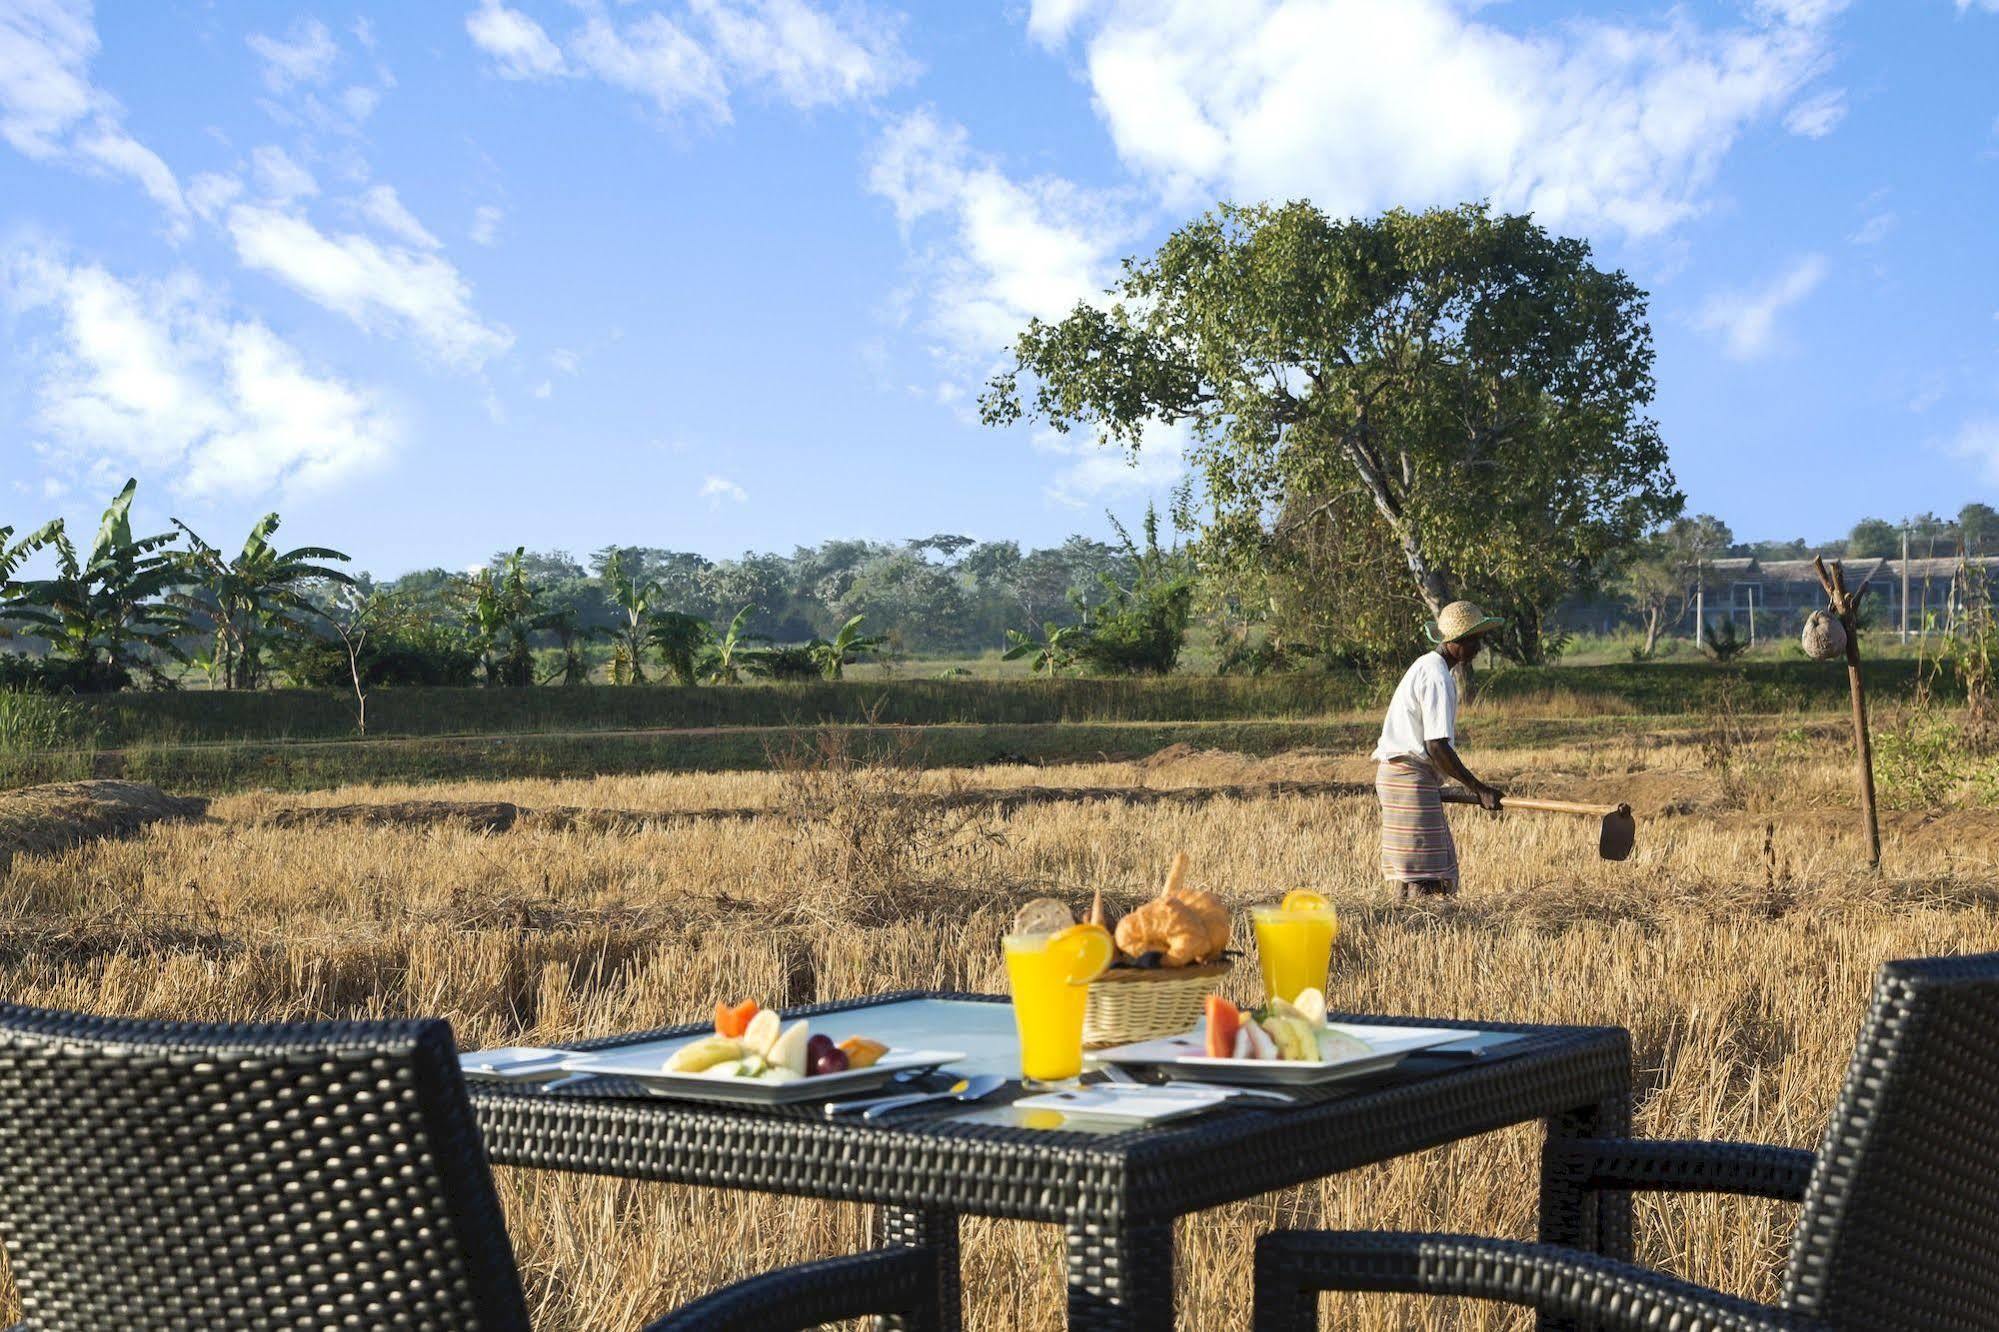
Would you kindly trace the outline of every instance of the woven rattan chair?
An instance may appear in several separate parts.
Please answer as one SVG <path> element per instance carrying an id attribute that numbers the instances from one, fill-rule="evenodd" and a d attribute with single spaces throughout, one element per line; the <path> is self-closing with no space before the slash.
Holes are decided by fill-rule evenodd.
<path id="1" fill-rule="evenodd" d="M 137 1022 L 0 1006 L 0 1240 L 25 1312 L 16 1332 L 90 1332 L 133 1326 L 186 1329 L 422 1329 L 426 1332 L 524 1332 L 529 1326 L 522 1286 L 446 1022 L 437 1021 L 249 1026 Z M 709 1295 L 652 1325 L 656 1332 L 799 1328 L 872 1314 L 930 1327 L 938 1323 L 939 1265 L 927 1251 L 909 1247 L 783 1269 Z"/>
<path id="2" fill-rule="evenodd" d="M 1775 1307 L 1725 1295 L 1638 1266 L 1555 1246 L 1458 1235 L 1282 1232 L 1263 1237 L 1256 1254 L 1256 1327 L 1262 1332 L 1295 1332 L 1316 1327 L 1318 1291 L 1386 1291 L 1478 1298 L 1528 1306 L 1555 1320 L 1611 1329 L 1999 1329 L 1999 955 L 1893 962 L 1884 967 L 1828 1133 L 1818 1153 L 1733 1143 L 1577 1140 L 1549 1171 L 1579 1190 L 1724 1192 L 1803 1202 L 1781 1300 Z"/>

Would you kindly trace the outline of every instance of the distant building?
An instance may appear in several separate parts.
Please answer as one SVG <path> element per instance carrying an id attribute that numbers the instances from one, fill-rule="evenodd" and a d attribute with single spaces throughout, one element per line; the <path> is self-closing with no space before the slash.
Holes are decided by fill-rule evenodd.
<path id="1" fill-rule="evenodd" d="M 1746 631 L 1752 609 L 1760 632 L 1795 632 L 1809 613 L 1825 606 L 1826 600 L 1810 559 L 1761 560 L 1753 556 L 1706 560 L 1700 568 L 1705 617 L 1711 624 L 1727 620 Z M 1962 565 L 1989 580 L 1999 568 L 1999 556 L 1951 557 L 1908 559 L 1908 626 L 1919 631 L 1929 614 L 1946 621 L 1954 609 L 1958 571 Z M 1867 584 L 1866 615 L 1877 630 L 1895 630 L 1902 624 L 1903 560 L 1888 558 L 1842 560 L 1848 589 Z M 1633 621 L 1628 609 L 1613 599 L 1601 596 L 1564 607 L 1558 618 L 1564 628 L 1605 632 Z M 1678 631 L 1691 632 L 1692 609 Z"/>

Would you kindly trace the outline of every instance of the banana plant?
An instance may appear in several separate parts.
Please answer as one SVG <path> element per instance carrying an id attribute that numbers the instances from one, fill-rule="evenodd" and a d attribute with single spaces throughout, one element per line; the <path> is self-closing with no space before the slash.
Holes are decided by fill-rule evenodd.
<path id="1" fill-rule="evenodd" d="M 173 637 L 187 628 L 185 613 L 164 598 L 182 576 L 181 564 L 168 549 L 176 533 L 133 537 L 129 513 L 136 487 L 136 479 L 129 480 L 103 514 L 101 525 L 87 553 L 79 553 L 59 518 L 38 533 L 57 556 L 55 577 L 18 583 L 10 617 L 50 643 L 52 655 L 75 664 L 88 682 L 109 686 L 123 685 L 135 666 L 159 676 L 155 655 L 186 659 Z"/>
<path id="2" fill-rule="evenodd" d="M 642 662 L 659 588 L 655 581 L 643 577 L 622 558 L 623 552 L 614 548 L 604 568 L 604 574 L 610 598 L 624 616 L 623 621 L 606 631 L 613 644 L 611 668 L 613 684 L 644 684 L 646 679 Z"/>
<path id="3" fill-rule="evenodd" d="M 647 641 L 659 651 L 663 663 L 680 685 L 694 685 L 698 680 L 701 651 L 714 640 L 712 628 L 706 620 L 682 612 L 658 612 L 653 615 L 646 631 Z"/>
<path id="4" fill-rule="evenodd" d="M 885 636 L 864 636 L 858 631 L 866 615 L 855 615 L 845 622 L 831 641 L 816 640 L 809 646 L 812 657 L 826 680 L 838 680 L 842 678 L 844 665 L 851 663 L 860 657 L 877 650 L 888 641 Z"/>
<path id="5" fill-rule="evenodd" d="M 497 569 L 482 568 L 469 578 L 471 600 L 467 615 L 488 685 L 526 686 L 533 682 L 531 633 L 548 626 L 536 610 L 541 590 L 529 582 L 525 566 L 525 547 L 517 547 Z"/>
<path id="6" fill-rule="evenodd" d="M 589 669 L 583 646 L 592 634 L 583 626 L 580 614 L 574 606 L 562 606 L 539 617 L 536 625 L 552 635 L 561 654 L 561 659 L 542 682 L 547 684 L 559 677 L 564 685 L 580 685 L 588 682 Z"/>
<path id="7" fill-rule="evenodd" d="M 13 541 L 14 527 L 0 525 L 0 640 L 11 636 L 12 628 L 7 622 L 8 608 L 18 597 L 19 587 L 13 580 L 13 576 L 36 550 L 48 543 L 60 523 L 52 522 L 17 541 Z"/>
<path id="8" fill-rule="evenodd" d="M 1086 631 L 1079 625 L 1062 626 L 1050 621 L 1042 624 L 1042 637 L 1038 640 L 1017 630 L 1009 629 L 1005 633 L 1010 647 L 1001 655 L 1003 660 L 1016 660 L 1031 657 L 1031 673 L 1045 674 L 1052 678 L 1076 665 L 1076 646 Z"/>
<path id="9" fill-rule="evenodd" d="M 740 684 L 746 674 L 759 673 L 767 656 L 767 649 L 761 646 L 761 637 L 747 632 L 746 627 L 748 621 L 758 608 L 754 605 L 745 605 L 736 614 L 725 631 L 716 641 L 706 660 L 706 680 L 712 684 Z"/>
<path id="10" fill-rule="evenodd" d="M 261 681 L 263 649 L 287 636 L 304 637 L 319 614 L 308 593 L 314 584 L 350 585 L 351 576 L 318 561 L 347 562 L 350 557 L 334 549 L 308 546 L 281 552 L 270 540 L 282 522 L 274 511 L 255 523 L 237 556 L 227 557 L 178 518 L 173 521 L 190 542 L 178 562 L 187 583 L 169 594 L 168 600 L 190 616 L 205 615 L 213 624 L 213 645 L 204 655 L 211 680 L 228 689 L 252 689 Z"/>

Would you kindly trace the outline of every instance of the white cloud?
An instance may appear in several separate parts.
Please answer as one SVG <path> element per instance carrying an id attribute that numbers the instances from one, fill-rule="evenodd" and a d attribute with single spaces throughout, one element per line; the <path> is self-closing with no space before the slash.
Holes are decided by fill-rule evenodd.
<path id="1" fill-rule="evenodd" d="M 1999 416 L 1968 419 L 1946 443 L 1946 450 L 1955 456 L 1979 463 L 1988 479 L 1999 484 Z"/>
<path id="2" fill-rule="evenodd" d="M 349 119 L 357 124 L 368 119 L 378 107 L 381 97 L 381 91 L 373 86 L 355 85 L 344 90 L 340 96 L 340 102 Z"/>
<path id="3" fill-rule="evenodd" d="M 499 230 L 504 218 L 504 211 L 497 206 L 483 205 L 476 208 L 469 236 L 478 245 L 491 247 L 497 243 Z"/>
<path id="4" fill-rule="evenodd" d="M 1036 451 L 1071 459 L 1043 489 L 1049 499 L 1075 509 L 1118 496 L 1157 495 L 1169 489 L 1184 476 L 1191 434 L 1184 422 L 1168 426 L 1154 423 L 1144 429 L 1140 449 L 1133 455 L 1121 446 L 1105 444 L 1075 433 L 1066 435 L 1050 430 L 1038 431 L 1032 442 Z"/>
<path id="5" fill-rule="evenodd" d="M 963 127 L 939 121 L 930 111 L 915 111 L 890 124 L 872 152 L 868 179 L 871 190 L 889 201 L 902 225 L 919 237 L 934 226 L 943 235 L 918 261 L 931 310 L 927 321 L 948 352 L 982 367 L 1004 352 L 1029 317 L 1058 317 L 1107 286 L 1116 248 L 1132 236 L 1132 225 L 1106 200 L 1050 176 L 1018 182 L 971 148 Z"/>
<path id="6" fill-rule="evenodd" d="M 716 120 L 729 120 L 726 83 L 720 66 L 701 43 L 666 16 L 654 12 L 621 30 L 602 14 L 593 15 L 571 40 L 570 49 L 583 68 L 612 86 L 650 99 L 661 114 L 670 116 L 688 107 L 704 107 Z"/>
<path id="7" fill-rule="evenodd" d="M 206 220 L 212 220 L 222 210 L 241 196 L 244 188 L 240 179 L 235 176 L 221 173 L 202 173 L 192 179 L 186 193 L 187 201 L 197 214 Z"/>
<path id="8" fill-rule="evenodd" d="M 692 11 L 708 24 L 719 59 L 741 80 L 770 85 L 784 101 L 801 108 L 869 98 L 913 76 L 914 64 L 901 50 L 895 24 L 860 10 L 848 14 L 846 25 L 801 0 L 692 0 Z"/>
<path id="9" fill-rule="evenodd" d="M 1776 319 L 1785 310 L 1805 299 L 1822 281 L 1828 268 L 1823 256 L 1814 254 L 1801 257 L 1765 284 L 1748 290 L 1719 293 L 1706 300 L 1696 321 L 1700 328 L 1721 334 L 1727 355 L 1736 360 L 1753 360 L 1766 354 L 1776 347 Z"/>
<path id="10" fill-rule="evenodd" d="M 362 214 L 385 232 L 418 248 L 435 250 L 440 247 L 440 242 L 405 206 L 393 186 L 383 183 L 371 186 L 360 198 L 359 205 Z"/>
<path id="11" fill-rule="evenodd" d="M 1817 93 L 1793 106 L 1785 115 L 1784 124 L 1787 130 L 1802 137 L 1815 139 L 1827 137 L 1844 119 L 1847 113 L 1845 89 L 1832 89 Z"/>
<path id="12" fill-rule="evenodd" d="M 16 253 L 1 270 L 8 304 L 23 316 L 47 315 L 54 330 L 35 386 L 37 451 L 59 468 L 165 471 L 178 492 L 244 494 L 316 488 L 372 466 L 387 457 L 396 442 L 395 424 L 371 395 L 338 379 L 311 372 L 297 351 L 256 320 L 233 318 L 189 275 L 154 284 L 125 283 L 97 265 L 73 265 L 55 254 Z"/>
<path id="13" fill-rule="evenodd" d="M 107 173 L 132 179 L 163 209 L 176 236 L 186 230 L 188 210 L 175 177 L 162 159 L 126 132 L 121 103 L 89 81 L 89 64 L 101 48 L 87 0 L 15 0 L 0 4 L 0 138 L 31 159 L 61 163 L 86 171 Z"/>
<path id="14" fill-rule="evenodd" d="M 724 500 L 740 504 L 748 499 L 747 493 L 742 486 L 722 476 L 711 474 L 706 476 L 699 492 L 700 497 L 708 501 L 711 508 L 719 508 Z"/>
<path id="15" fill-rule="evenodd" d="M 507 79 L 535 79 L 553 77 L 566 71 L 561 51 L 537 22 L 522 12 L 508 8 L 497 0 L 482 0 L 481 6 L 466 17 L 466 28 L 474 43 L 496 61 L 495 71 Z"/>
<path id="16" fill-rule="evenodd" d="M 551 367 L 562 373 L 572 375 L 577 373 L 581 364 L 581 355 L 575 351 L 565 348 L 557 348 L 549 353 L 548 360 Z"/>
<path id="17" fill-rule="evenodd" d="M 283 92 L 296 85 L 324 83 L 339 55 L 339 47 L 324 24 L 317 19 L 307 18 L 294 23 L 286 38 L 281 39 L 258 33 L 249 34 L 245 43 L 262 59 L 264 81 L 274 92 Z"/>
<path id="18" fill-rule="evenodd" d="M 1999 14 L 1999 0 L 1956 0 L 1956 8 L 1960 15 L 1976 10 L 1988 13 Z"/>
<path id="19" fill-rule="evenodd" d="M 318 194 L 319 186 L 309 171 L 294 160 L 281 147 L 263 146 L 252 151 L 252 168 L 265 195 L 278 201 L 289 201 Z"/>
<path id="20" fill-rule="evenodd" d="M 1723 157 L 1747 126 L 1780 112 L 1828 60 L 1824 26 L 1843 5 L 1829 0 L 1766 2 L 1738 27 L 1706 28 L 1677 7 L 1649 25 L 1588 19 L 1516 33 L 1478 19 L 1483 7 L 1442 0 L 1144 0 L 1116 7 L 1036 0 L 1029 15 L 1029 34 L 1048 45 L 1080 39 L 1092 92 L 1119 155 L 1178 208 L 1209 203 L 1219 194 L 1246 201 L 1308 197 L 1334 214 L 1365 214 L 1393 205 L 1420 206 L 1483 197 L 1558 227 L 1607 226 L 1634 236 L 1656 235 L 1702 209 Z"/>
<path id="21" fill-rule="evenodd" d="M 870 98 L 912 77 L 916 66 L 901 49 L 897 23 L 855 3 L 843 7 L 837 16 L 808 0 L 688 0 L 678 18 L 655 10 L 627 22 L 617 21 L 598 0 L 575 0 L 583 21 L 559 44 L 534 17 L 499 0 L 483 0 L 466 18 L 467 32 L 501 77 L 523 80 L 591 77 L 647 100 L 666 119 L 692 117 L 725 124 L 732 118 L 730 95 L 737 89 L 764 90 L 800 109 Z"/>
<path id="22" fill-rule="evenodd" d="M 1857 245 L 1872 245 L 1881 242 L 1894 230 L 1899 221 L 1897 213 L 1890 210 L 1883 210 L 1869 215 L 1849 238 L 1850 242 Z"/>
<path id="23" fill-rule="evenodd" d="M 298 213 L 263 204 L 237 204 L 227 211 L 227 225 L 242 264 L 271 274 L 314 301 L 349 318 L 366 330 L 416 337 L 447 362 L 475 368 L 511 345 L 513 336 L 506 328 L 485 324 L 471 307 L 471 288 L 454 266 L 438 255 L 381 244 L 361 234 L 327 235 Z"/>
<path id="24" fill-rule="evenodd" d="M 533 395 L 536 399 L 545 400 L 551 397 L 553 392 L 553 382 L 545 379 L 533 389 Z"/>

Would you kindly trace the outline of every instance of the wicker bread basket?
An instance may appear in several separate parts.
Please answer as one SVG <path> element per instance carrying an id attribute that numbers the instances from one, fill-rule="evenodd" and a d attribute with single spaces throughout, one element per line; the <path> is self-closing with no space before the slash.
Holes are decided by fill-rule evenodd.
<path id="1" fill-rule="evenodd" d="M 1206 1001 L 1232 969 L 1232 963 L 1225 959 L 1212 963 L 1172 968 L 1113 968 L 1090 984 L 1082 1036 L 1086 1048 L 1101 1048 L 1181 1034 L 1198 1025 L 1203 1015 Z"/>

